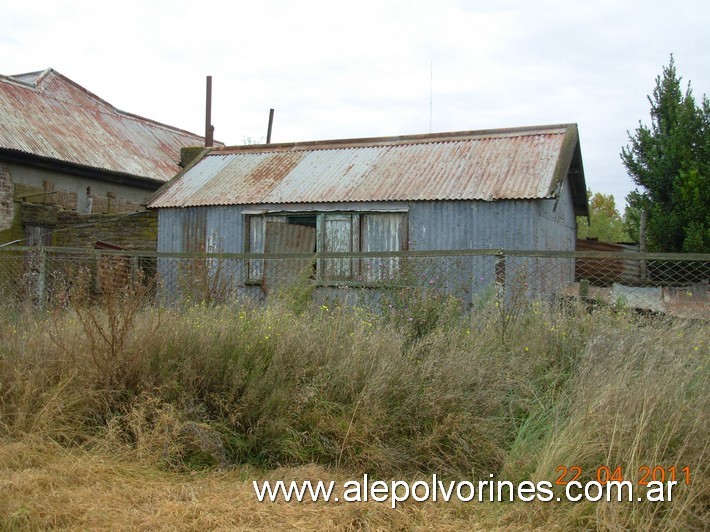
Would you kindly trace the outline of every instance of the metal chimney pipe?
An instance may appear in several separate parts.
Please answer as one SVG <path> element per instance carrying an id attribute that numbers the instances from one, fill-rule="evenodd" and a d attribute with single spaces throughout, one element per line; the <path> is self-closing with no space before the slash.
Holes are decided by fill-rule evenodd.
<path id="1" fill-rule="evenodd" d="M 274 108 L 270 109 L 268 124 L 266 140 L 266 144 L 270 144 L 271 142 L 271 137 L 273 121 L 274 113 Z"/>
<path id="2" fill-rule="evenodd" d="M 205 147 L 212 147 L 214 138 L 214 127 L 211 123 L 212 90 L 212 76 L 208 75 L 206 79 L 206 112 L 205 135 Z"/>

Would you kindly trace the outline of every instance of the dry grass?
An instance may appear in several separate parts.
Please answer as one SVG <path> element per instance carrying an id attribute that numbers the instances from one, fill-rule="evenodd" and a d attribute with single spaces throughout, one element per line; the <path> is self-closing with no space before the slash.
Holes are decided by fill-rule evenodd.
<path id="1" fill-rule="evenodd" d="M 151 464 L 120 455 L 69 450 L 46 444 L 24 442 L 6 445 L 0 451 L 0 517 L 0 529 L 174 530 L 284 530 L 409 530 L 413 529 L 462 530 L 483 529 L 478 509 L 469 505 L 405 504 L 394 510 L 382 503 L 259 503 L 254 496 L 252 480 L 275 479 L 314 480 L 344 480 L 343 474 L 336 475 L 321 467 L 280 468 L 266 473 L 243 467 L 228 471 L 180 473 L 161 471 Z"/>
<path id="2" fill-rule="evenodd" d="M 131 298 L 113 297 L 106 309 L 87 301 L 73 309 L 55 309 L 46 313 L 7 311 L 0 312 L 0 465 L 0 528 L 389 529 L 545 529 L 596 528 L 619 529 L 702 529 L 708 524 L 710 403 L 708 329 L 704 322 L 670 321 L 602 310 L 590 314 L 583 308 L 522 305 L 501 337 L 501 308 L 482 303 L 472 315 L 463 315 L 445 301 L 401 307 L 420 314 L 377 315 L 360 308 L 290 307 L 287 298 L 262 307 L 240 304 L 226 306 L 198 305 L 160 310 L 136 304 Z M 512 481 L 554 479 L 559 465 L 581 467 L 588 481 L 600 465 L 622 466 L 628 479 L 637 480 L 640 466 L 691 467 L 694 483 L 667 504 L 406 504 L 394 511 L 381 504 L 278 504 L 257 503 L 251 479 L 357 479 L 365 472 L 383 479 L 425 478 L 432 473 L 458 480 L 485 479 L 490 472 Z"/>

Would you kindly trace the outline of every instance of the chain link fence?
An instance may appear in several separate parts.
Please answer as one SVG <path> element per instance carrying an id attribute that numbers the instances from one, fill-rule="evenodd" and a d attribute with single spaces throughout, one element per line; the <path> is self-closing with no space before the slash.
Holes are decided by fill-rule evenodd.
<path id="1" fill-rule="evenodd" d="M 456 298 L 469 308 L 489 299 L 511 303 L 534 300 L 552 301 L 567 298 L 685 317 L 710 317 L 710 255 L 630 253 L 487 250 L 268 255 L 262 254 L 171 254 L 151 252 L 65 248 L 8 247 L 0 250 L 0 294 L 4 301 L 43 306 L 65 306 L 81 287 L 83 297 L 102 298 L 108 293 L 139 293 L 153 304 L 171 305 L 183 302 L 228 302 L 240 299 L 263 300 L 274 295 L 291 291 L 319 303 L 361 304 L 378 305 L 385 296 L 403 292 L 415 292 L 421 297 L 446 295 Z"/>

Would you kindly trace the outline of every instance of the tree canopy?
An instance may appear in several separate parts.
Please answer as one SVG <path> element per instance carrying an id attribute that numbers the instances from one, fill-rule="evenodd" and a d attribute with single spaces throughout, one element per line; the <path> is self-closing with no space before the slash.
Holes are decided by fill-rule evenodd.
<path id="1" fill-rule="evenodd" d="M 589 225 L 586 218 L 580 217 L 578 220 L 578 238 L 596 238 L 601 241 L 606 242 L 622 242 L 629 241 L 629 237 L 626 232 L 623 219 L 616 207 L 613 194 L 592 193 L 591 189 L 587 189 L 587 196 L 589 204 Z"/>
<path id="2" fill-rule="evenodd" d="M 669 64 L 657 78 L 653 94 L 649 96 L 651 123 L 650 127 L 640 123 L 634 134 L 629 133 L 629 146 L 622 148 L 621 159 L 638 188 L 626 197 L 629 206 L 625 217 L 630 236 L 637 236 L 640 212 L 645 210 L 648 218 L 647 231 L 648 250 L 656 251 L 710 253 L 710 103 L 704 94 L 700 105 L 696 104 L 690 84 L 683 92 L 672 54 Z"/>

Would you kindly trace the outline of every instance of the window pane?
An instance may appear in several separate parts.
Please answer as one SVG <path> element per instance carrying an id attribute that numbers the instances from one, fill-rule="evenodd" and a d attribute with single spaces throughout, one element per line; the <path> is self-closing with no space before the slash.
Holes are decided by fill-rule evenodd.
<path id="1" fill-rule="evenodd" d="M 264 247 L 265 220 L 263 216 L 249 216 L 249 244 L 248 253 L 264 253 Z M 250 259 L 248 266 L 248 279 L 251 281 L 259 281 L 263 279 L 263 271 L 264 259 Z"/>
<path id="2" fill-rule="evenodd" d="M 362 238 L 362 251 L 367 252 L 398 251 L 406 249 L 405 242 L 406 226 L 404 213 L 369 213 L 363 215 Z M 396 278 L 399 271 L 399 258 L 371 258 L 363 259 L 362 274 L 365 281 L 380 281 Z"/>
<path id="3" fill-rule="evenodd" d="M 315 247 L 316 231 L 314 226 L 293 224 L 286 222 L 267 221 L 265 232 L 265 250 L 266 254 L 291 253 L 312 253 Z M 301 259 L 287 258 L 285 259 L 268 259 L 264 269 L 264 277 L 265 287 L 269 290 L 296 282 L 305 274 L 310 278 L 313 274 L 312 259 Z"/>
<path id="4" fill-rule="evenodd" d="M 357 242 L 356 234 L 353 227 L 353 219 L 359 216 L 356 214 L 325 214 L 323 226 L 323 251 L 329 253 L 346 252 L 350 252 L 354 250 L 353 241 Z M 322 275 L 324 279 L 349 279 L 353 276 L 352 259 L 325 259 L 323 262 Z"/>

